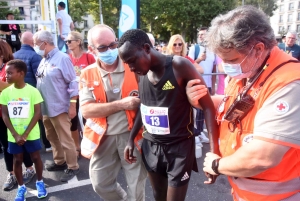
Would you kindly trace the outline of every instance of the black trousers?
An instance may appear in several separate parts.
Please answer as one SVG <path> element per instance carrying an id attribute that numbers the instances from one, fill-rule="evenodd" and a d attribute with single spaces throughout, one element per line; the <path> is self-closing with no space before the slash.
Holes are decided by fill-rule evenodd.
<path id="1" fill-rule="evenodd" d="M 1 116 L 0 118 L 0 142 L 2 145 L 4 154 L 4 158 L 6 166 L 6 170 L 10 172 L 14 171 L 13 170 L 13 154 L 8 153 L 8 141 L 7 128 Z M 25 165 L 25 167 L 31 167 L 33 164 L 32 159 L 31 161 L 30 154 L 26 151 L 24 149 L 23 157 L 23 161 Z"/>

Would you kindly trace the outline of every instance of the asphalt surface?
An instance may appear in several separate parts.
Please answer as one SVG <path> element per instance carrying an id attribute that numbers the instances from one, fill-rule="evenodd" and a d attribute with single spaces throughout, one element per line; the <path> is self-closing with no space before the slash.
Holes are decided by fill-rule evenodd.
<path id="1" fill-rule="evenodd" d="M 89 164 L 89 160 L 82 158 L 79 160 L 80 172 L 77 177 L 67 183 L 60 182 L 60 175 L 64 172 L 49 172 L 44 169 L 43 175 L 43 179 L 49 192 L 48 196 L 41 200 L 46 201 L 102 201 L 102 199 L 94 192 L 89 180 L 88 168 Z M 204 144 L 202 151 L 202 157 L 197 160 L 198 167 L 200 172 L 193 172 L 189 184 L 188 190 L 185 201 L 232 201 L 232 198 L 230 194 L 230 187 L 225 176 L 219 176 L 215 184 L 211 185 L 206 185 L 203 183 L 206 178 L 202 171 L 203 157 L 209 148 L 208 144 Z M 0 189 L 0 201 L 13 201 L 17 191 L 17 185 L 12 190 L 7 192 Z M 26 185 L 29 192 L 27 194 L 27 201 L 35 201 L 40 200 L 34 194 L 36 177 L 34 177 L 33 181 Z M 7 174 L 3 157 L 3 154 L 0 154 L 0 185 L 2 185 L 6 179 Z M 148 179 L 147 181 L 145 195 L 146 193 L 146 201 L 153 201 L 152 189 Z M 50 162 L 52 159 L 52 153 L 47 153 L 42 149 L 41 154 L 43 162 Z M 117 180 L 125 190 L 126 188 L 126 182 L 122 171 L 121 170 Z"/>

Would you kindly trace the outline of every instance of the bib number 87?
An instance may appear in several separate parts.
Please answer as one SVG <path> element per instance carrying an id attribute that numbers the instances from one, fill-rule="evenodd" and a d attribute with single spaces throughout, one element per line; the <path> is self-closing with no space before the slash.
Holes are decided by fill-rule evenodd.
<path id="1" fill-rule="evenodd" d="M 160 124 L 159 117 L 150 117 L 152 126 L 160 126 Z"/>
<path id="2" fill-rule="evenodd" d="M 13 107 L 13 115 L 21 115 L 22 107 Z"/>

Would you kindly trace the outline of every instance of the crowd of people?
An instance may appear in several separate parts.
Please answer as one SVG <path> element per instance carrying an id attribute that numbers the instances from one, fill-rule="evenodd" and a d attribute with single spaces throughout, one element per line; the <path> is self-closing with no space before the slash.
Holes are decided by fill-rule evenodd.
<path id="1" fill-rule="evenodd" d="M 287 33 L 285 42 L 278 45 L 268 19 L 262 11 L 251 6 L 243 6 L 216 17 L 209 28 L 203 27 L 198 30 L 198 43 L 187 50 L 187 45 L 183 37 L 178 34 L 172 35 L 164 50 L 161 45 L 156 45 L 153 35 L 138 29 L 127 30 L 118 41 L 113 29 L 105 24 L 96 25 L 88 31 L 88 53 L 83 49 L 83 39 L 80 33 L 72 30 L 72 21 L 63 12 L 65 6 L 61 3 L 58 18 L 62 30 L 66 18 L 67 34 L 60 30 L 60 48 L 56 47 L 51 33 L 47 31 L 39 31 L 35 33 L 25 32 L 16 36 L 22 45 L 16 51 L 10 43 L 13 32 L 9 32 L 10 40 L 0 42 L 0 118 L 0 141 L 4 154 L 4 159 L 8 175 L 2 189 L 8 191 L 18 184 L 18 190 L 15 201 L 22 201 L 26 199 L 26 186 L 36 174 L 37 198 L 45 198 L 48 194 L 42 176 L 44 167 L 47 171 L 63 171 L 60 181 L 67 182 L 80 172 L 78 161 L 82 155 L 90 160 L 89 173 L 94 191 L 104 200 L 134 200 L 141 201 L 145 200 L 146 177 L 150 180 L 155 200 L 185 200 L 188 185 L 192 172 L 202 168 L 207 177 L 206 185 L 216 182 L 217 176 L 222 174 L 228 176 L 234 200 L 288 200 L 292 201 L 300 199 L 299 172 L 300 166 L 299 153 L 300 142 L 297 121 L 300 112 L 297 99 L 300 76 L 299 61 L 300 47 L 295 44 L 297 36 L 294 32 Z M 210 150 L 205 156 L 203 167 L 197 167 L 195 150 L 202 143 L 209 143 Z M 42 141 L 46 150 L 53 153 L 52 163 L 43 164 L 39 152 L 42 148 Z M 117 180 L 117 174 L 123 169 L 127 184 L 127 191 L 122 188 Z M 66 43 L 67 54 L 59 50 Z M 208 135 L 203 133 L 205 122 Z M 22 162 L 27 168 L 22 172 Z M 85 126 L 81 131 L 80 121 Z M 216 80 L 216 72 L 221 73 Z"/>

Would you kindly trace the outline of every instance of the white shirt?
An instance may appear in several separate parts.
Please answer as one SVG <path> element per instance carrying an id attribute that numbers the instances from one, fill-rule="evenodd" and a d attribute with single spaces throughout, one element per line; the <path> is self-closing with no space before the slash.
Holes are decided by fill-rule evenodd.
<path id="1" fill-rule="evenodd" d="M 69 32 L 71 32 L 70 25 L 73 22 L 71 18 L 68 13 L 64 10 L 59 10 L 61 11 L 58 11 L 56 15 L 56 19 L 61 19 L 62 21 L 62 28 L 61 32 L 64 37 L 66 38 Z"/>
<path id="2" fill-rule="evenodd" d="M 205 61 L 202 61 L 199 63 L 202 68 L 203 68 L 204 72 L 203 74 L 208 74 L 212 73 L 213 69 L 213 66 L 216 65 L 216 56 L 213 52 L 209 51 L 206 47 L 206 57 Z M 202 76 L 207 86 L 208 87 L 212 87 L 212 75 L 204 75 Z M 194 59 L 195 50 L 195 46 L 192 46 L 189 51 L 188 57 L 189 55 L 189 57 Z M 200 50 L 197 58 L 199 58 L 199 57 L 205 49 L 203 46 L 200 46 Z"/>

